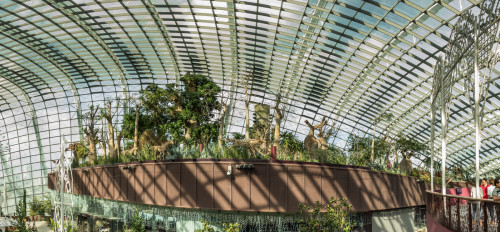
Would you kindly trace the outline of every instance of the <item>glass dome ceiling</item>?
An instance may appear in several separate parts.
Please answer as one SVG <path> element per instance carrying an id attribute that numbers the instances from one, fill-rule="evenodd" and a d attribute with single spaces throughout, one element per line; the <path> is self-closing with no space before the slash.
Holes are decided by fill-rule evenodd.
<path id="1" fill-rule="evenodd" d="M 303 138 L 309 130 L 304 120 L 319 122 L 325 115 L 339 129 L 330 142 L 344 149 L 349 134 L 363 135 L 372 133 L 374 119 L 385 113 L 394 114 L 393 122 L 379 122 L 376 133 L 394 135 L 403 133 L 427 143 L 430 136 L 430 98 L 433 70 L 437 57 L 443 53 L 454 24 L 461 13 L 477 6 L 481 1 L 382 0 L 378 1 L 345 0 L 275 1 L 190 1 L 178 0 L 156 1 L 33 1 L 0 1 L 0 130 L 2 134 L 2 176 L 6 175 L 11 189 L 27 188 L 29 194 L 38 194 L 46 190 L 44 175 L 54 166 L 50 161 L 59 158 L 61 135 L 69 141 L 79 141 L 82 135 L 79 129 L 82 114 L 88 111 L 90 105 L 136 93 L 148 84 L 178 83 L 180 76 L 190 72 L 206 74 L 223 88 L 225 97 L 231 98 L 231 109 L 228 118 L 228 132 L 242 132 L 244 125 L 244 91 L 240 79 L 250 73 L 256 74 L 250 85 L 251 102 L 273 104 L 275 93 L 282 91 L 287 113 L 282 123 L 283 129 Z M 449 125 L 448 166 L 460 163 L 467 166 L 474 162 L 474 124 L 467 101 L 460 96 L 464 91 L 457 85 L 457 101 L 452 107 Z M 490 89 L 490 99 L 484 124 L 482 157 L 484 173 L 497 172 L 493 161 L 498 158 L 500 90 L 497 74 Z M 413 160 L 418 166 L 421 161 Z"/>

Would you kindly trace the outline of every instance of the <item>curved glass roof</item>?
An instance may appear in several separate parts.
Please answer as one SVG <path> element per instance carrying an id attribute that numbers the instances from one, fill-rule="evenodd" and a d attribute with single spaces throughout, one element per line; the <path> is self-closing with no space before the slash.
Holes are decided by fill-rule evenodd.
<path id="1" fill-rule="evenodd" d="M 28 195 L 46 192 L 45 175 L 54 165 L 49 161 L 59 158 L 59 144 L 63 135 L 70 141 L 79 141 L 82 135 L 79 129 L 81 114 L 86 112 L 90 105 L 136 93 L 148 84 L 178 83 L 179 78 L 187 72 L 205 73 L 223 88 L 225 97 L 231 98 L 231 109 L 228 118 L 228 132 L 243 132 L 244 92 L 240 79 L 253 71 L 255 77 L 251 82 L 251 102 L 273 104 L 276 92 L 282 92 L 286 115 L 282 123 L 283 129 L 303 138 L 309 130 L 304 120 L 319 122 L 325 115 L 339 129 L 330 142 L 344 149 L 349 134 L 363 135 L 372 133 L 374 119 L 385 113 L 394 114 L 393 122 L 379 122 L 376 133 L 395 135 L 402 132 L 423 142 L 428 142 L 430 135 L 430 96 L 432 84 L 433 67 L 445 48 L 453 26 L 462 12 L 475 8 L 480 1 L 462 0 L 433 1 L 429 0 L 342 0 L 278 1 L 274 0 L 222 1 L 149 0 L 135 1 L 0 1 L 0 128 L 3 148 L 2 173 L 9 177 L 10 189 L 28 188 Z M 458 163 L 469 165 L 474 162 L 474 121 L 467 102 L 460 95 L 464 92 L 458 83 L 455 89 L 457 101 L 452 107 L 449 125 L 449 166 Z M 499 133 L 499 81 L 498 74 L 490 88 L 490 100 L 487 104 L 482 155 L 484 173 L 495 172 L 495 166 L 489 161 L 497 158 Z M 413 160 L 418 166 L 421 161 Z"/>

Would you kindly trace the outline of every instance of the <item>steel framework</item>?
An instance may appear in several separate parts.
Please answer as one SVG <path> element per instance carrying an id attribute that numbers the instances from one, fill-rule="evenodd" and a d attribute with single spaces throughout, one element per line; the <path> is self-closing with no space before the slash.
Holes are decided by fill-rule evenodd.
<path id="1" fill-rule="evenodd" d="M 10 145 L 9 159 L 2 156 L 2 171 L 7 179 L 7 204 L 12 212 L 16 200 L 26 188 L 28 196 L 47 193 L 45 174 L 56 166 L 49 161 L 60 158 L 59 140 L 64 133 L 70 142 L 81 141 L 81 115 L 88 111 L 90 105 L 136 93 L 150 83 L 179 83 L 179 77 L 187 72 L 203 73 L 214 79 L 222 88 L 230 103 L 226 119 L 226 132 L 242 132 L 244 123 L 244 88 L 239 79 L 252 72 L 257 74 L 249 89 L 251 103 L 273 104 L 275 93 L 281 90 L 286 114 L 282 121 L 283 131 L 290 131 L 303 138 L 308 132 L 305 120 L 315 124 L 325 116 L 340 130 L 328 141 L 343 149 L 350 134 L 395 136 L 402 132 L 422 142 L 430 142 L 431 132 L 430 114 L 434 67 L 440 55 L 444 55 L 458 19 L 464 12 L 478 11 L 480 1 L 471 0 L 443 1 L 421 0 L 390 1 L 330 0 L 228 0 L 205 1 L 191 0 L 91 1 L 0 1 L 0 130 L 5 134 L 0 143 Z M 450 107 L 446 130 L 436 130 L 436 138 L 444 137 L 440 133 L 447 130 L 447 166 L 458 164 L 467 166 L 475 164 L 475 129 L 463 81 L 457 81 L 451 88 L 453 103 Z M 500 132 L 498 112 L 500 105 L 500 82 L 497 65 L 490 70 L 491 79 L 488 98 L 482 108 L 484 115 L 482 149 L 479 157 L 483 173 L 495 174 L 499 149 L 497 145 Z M 394 116 L 392 121 L 378 123 L 374 134 L 374 119 L 387 113 Z M 420 165 L 422 161 L 414 158 L 415 165 Z M 433 149 L 441 148 L 441 144 L 434 144 Z"/>

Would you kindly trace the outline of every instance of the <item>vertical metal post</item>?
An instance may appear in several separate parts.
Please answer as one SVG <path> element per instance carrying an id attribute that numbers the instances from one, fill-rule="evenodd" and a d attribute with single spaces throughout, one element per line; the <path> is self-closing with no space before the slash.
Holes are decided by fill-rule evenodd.
<path id="1" fill-rule="evenodd" d="M 461 199 L 457 199 L 459 198 L 455 199 L 457 203 L 456 205 L 457 213 L 456 215 L 457 219 L 456 218 L 457 222 L 457 227 L 457 231 L 462 231 L 461 226 L 460 219 L 461 221 L 460 210 L 460 203 Z"/>
<path id="2" fill-rule="evenodd" d="M 441 167 L 442 187 L 441 185 L 442 190 L 442 194 L 445 195 L 446 193 L 446 180 L 445 176 L 446 156 L 446 150 L 447 140 L 446 142 L 447 129 L 446 106 L 446 93 L 445 88 L 446 90 L 444 78 L 442 76 L 441 81 L 441 112 L 442 134 L 442 144 Z"/>
<path id="3" fill-rule="evenodd" d="M 476 170 L 475 183 L 476 188 L 479 188 L 479 155 L 481 140 L 481 136 L 479 118 L 480 86 L 479 87 L 480 80 L 478 66 L 478 43 L 477 20 L 475 20 L 474 27 L 474 100 L 475 104 L 474 109 L 474 120 L 476 129 L 476 133 L 475 166 Z"/>
<path id="4" fill-rule="evenodd" d="M 431 162 L 430 166 L 431 184 L 431 190 L 433 193 L 434 189 L 434 180 L 433 182 L 434 174 L 434 159 L 433 161 L 434 153 L 434 149 L 435 129 L 435 100 L 434 96 L 431 96 L 431 128 L 430 147 L 430 152 Z"/>
<path id="5" fill-rule="evenodd" d="M 59 199 L 59 208 L 57 209 L 57 204 L 55 210 L 59 210 L 58 214 L 59 212 L 58 218 L 55 218 L 56 222 L 56 226 L 55 231 L 63 231 L 64 219 L 64 188 L 65 188 L 64 181 L 64 167 L 65 153 L 64 148 L 65 150 L 65 144 L 62 138 L 61 139 L 61 151 L 60 160 L 58 166 L 58 174 L 57 172 L 59 179 L 59 190 L 58 192 L 59 196 L 58 201 Z"/>

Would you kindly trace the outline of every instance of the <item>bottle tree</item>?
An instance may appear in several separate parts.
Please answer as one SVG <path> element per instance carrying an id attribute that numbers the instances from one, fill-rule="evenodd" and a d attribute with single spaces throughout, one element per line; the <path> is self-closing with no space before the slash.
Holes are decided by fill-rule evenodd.
<path id="1" fill-rule="evenodd" d="M 96 115 L 99 108 L 98 106 L 91 105 L 90 108 L 89 112 L 86 113 L 83 117 L 86 127 L 83 128 L 83 133 L 84 131 L 86 141 L 89 147 L 90 163 L 93 164 L 96 157 L 97 156 L 96 145 L 99 141 L 99 130 L 96 126 L 96 119 L 97 121 Z"/>
<path id="2" fill-rule="evenodd" d="M 426 144 L 420 142 L 403 134 L 399 134 L 397 138 L 395 142 L 396 142 L 396 145 L 397 153 L 401 154 L 402 158 L 402 160 L 400 164 L 399 165 L 400 170 L 406 173 L 410 173 L 412 170 L 412 164 L 410 160 L 410 159 L 416 155 L 427 151 L 428 148 Z"/>
<path id="3" fill-rule="evenodd" d="M 188 73 L 179 80 L 184 84 L 179 87 L 172 84 L 167 84 L 165 89 L 161 88 L 155 84 L 151 84 L 143 91 L 141 91 L 141 100 L 143 103 L 145 114 L 149 115 L 156 134 L 159 138 L 166 139 L 169 135 L 175 143 L 182 143 L 189 145 L 194 142 L 205 143 L 217 136 L 218 130 L 218 123 L 212 121 L 215 115 L 215 111 L 221 109 L 221 104 L 217 98 L 221 90 L 211 79 L 200 74 L 192 74 Z"/>
<path id="4" fill-rule="evenodd" d="M 129 150 L 123 151 L 129 154 L 137 155 L 139 148 L 139 137 L 143 134 L 145 130 L 155 131 L 154 124 L 150 115 L 146 113 L 146 112 L 143 106 L 143 103 L 137 100 L 133 109 L 128 112 L 124 114 L 123 119 L 122 134 L 123 138 L 134 141 L 133 147 Z"/>

